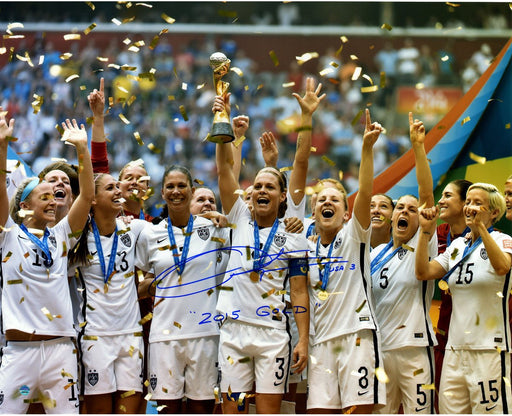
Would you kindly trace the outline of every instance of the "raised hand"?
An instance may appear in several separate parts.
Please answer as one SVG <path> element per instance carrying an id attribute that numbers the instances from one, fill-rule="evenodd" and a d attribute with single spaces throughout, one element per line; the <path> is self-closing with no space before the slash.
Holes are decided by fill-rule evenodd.
<path id="1" fill-rule="evenodd" d="M 421 228 L 422 232 L 432 235 L 435 231 L 437 226 L 437 220 L 439 216 L 439 207 L 437 206 L 426 208 L 421 206 L 418 211 L 419 215 L 419 224 Z"/>
<path id="2" fill-rule="evenodd" d="M 365 110 L 366 119 L 365 126 L 365 130 L 363 136 L 363 143 L 373 146 L 377 140 L 381 132 L 385 129 L 377 122 L 372 123 L 371 120 L 369 108 Z"/>
<path id="3" fill-rule="evenodd" d="M 279 152 L 276 144 L 276 140 L 272 132 L 264 132 L 259 139 L 260 144 L 263 158 L 265 162 L 265 166 L 277 167 Z"/>
<path id="4" fill-rule="evenodd" d="M 244 136 L 249 127 L 249 117 L 244 115 L 241 115 L 234 118 L 233 117 L 232 123 L 234 134 L 236 139 L 240 138 L 240 137 Z"/>
<path id="5" fill-rule="evenodd" d="M 15 122 L 14 118 L 11 118 L 7 124 L 6 117 L 7 112 L 2 109 L 4 108 L 0 107 L 0 143 L 5 144 L 3 143 L 8 143 L 8 138 L 12 137 L 13 132 L 14 128 Z"/>
<path id="6" fill-rule="evenodd" d="M 413 122 L 413 117 L 412 112 L 409 112 L 410 139 L 412 144 L 424 144 L 425 136 L 425 128 L 422 121 L 415 119 Z"/>
<path id="7" fill-rule="evenodd" d="M 302 113 L 312 115 L 317 108 L 320 102 L 324 99 L 326 95 L 325 93 L 320 96 L 319 95 L 323 84 L 319 83 L 315 90 L 315 81 L 312 77 L 308 77 L 306 81 L 306 91 L 303 97 L 301 97 L 296 93 L 292 94 L 297 100 L 301 108 Z"/>
<path id="8" fill-rule="evenodd" d="M 61 123 L 64 130 L 61 140 L 76 147 L 83 145 L 87 146 L 87 134 L 84 126 L 82 123 L 79 128 L 75 119 L 72 120 L 66 119 L 66 121 Z"/>
<path id="9" fill-rule="evenodd" d="M 100 80 L 100 84 L 99 91 L 95 88 L 88 96 L 89 105 L 94 117 L 99 117 L 103 116 L 104 109 L 105 105 L 104 84 L 104 79 L 103 76 Z"/>
<path id="10" fill-rule="evenodd" d="M 223 96 L 218 96 L 220 95 L 215 96 L 215 98 L 214 103 L 212 107 L 212 111 L 213 113 L 222 111 L 225 109 L 228 116 L 229 118 L 231 111 L 230 99 L 231 93 L 228 93 Z"/>

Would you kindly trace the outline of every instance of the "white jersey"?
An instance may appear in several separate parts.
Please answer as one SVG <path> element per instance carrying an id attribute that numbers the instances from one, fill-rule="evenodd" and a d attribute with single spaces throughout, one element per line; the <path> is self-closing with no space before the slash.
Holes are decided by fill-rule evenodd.
<path id="1" fill-rule="evenodd" d="M 136 245 L 137 239 L 144 227 L 148 226 L 147 221 L 133 219 L 128 226 L 120 219 L 116 219 L 118 243 L 114 268 L 114 272 L 106 284 L 100 262 L 99 255 L 96 245 L 94 233 L 89 231 L 87 240 L 88 250 L 91 257 L 88 264 L 77 266 L 79 282 L 80 309 L 78 321 L 81 325 L 83 334 L 98 335 L 120 335 L 143 331 L 140 322 L 140 312 L 137 300 L 138 298 L 135 280 L 137 278 L 134 266 Z M 108 269 L 115 233 L 109 236 L 100 236 L 101 245 L 104 257 L 105 269 Z"/>
<path id="2" fill-rule="evenodd" d="M 302 221 L 304 221 L 305 213 L 305 209 L 306 199 L 303 195 L 303 197 L 298 205 L 295 205 L 289 191 L 287 191 L 287 209 L 285 213 L 285 218 L 292 217 L 296 217 Z"/>
<path id="3" fill-rule="evenodd" d="M 481 242 L 472 253 L 454 271 L 449 277 L 448 282 L 453 304 L 448 339 L 446 348 L 480 350 L 498 349 L 504 351 L 510 351 L 510 334 L 508 301 L 511 289 L 510 272 L 502 276 L 497 275 L 489 260 L 484 246 Z M 447 271 L 457 264 L 462 259 L 467 240 L 463 237 L 459 237 L 452 242 L 445 252 L 434 259 Z M 496 231 L 492 231 L 491 236 L 503 252 L 512 254 L 512 239 L 509 235 Z"/>
<path id="4" fill-rule="evenodd" d="M 74 337 L 72 309 L 68 283 L 68 275 L 67 252 L 72 246 L 76 240 L 70 237 L 71 231 L 67 216 L 49 230 L 48 245 L 52 260 L 49 267 L 45 266 L 42 249 L 35 245 L 10 217 L 6 224 L 6 230 L 0 233 L 0 245 L 2 252 L 2 311 L 3 331 L 12 329 L 42 335 L 67 336 Z"/>
<path id="5" fill-rule="evenodd" d="M 157 282 L 154 307 L 149 340 L 153 342 L 195 338 L 219 334 L 218 326 L 219 318 L 215 313 L 218 293 L 217 287 L 223 276 L 222 272 L 217 269 L 222 256 L 222 248 L 229 237 L 229 229 L 215 227 L 211 221 L 201 217 L 194 216 L 193 225 L 186 265 L 181 277 L 176 269 L 168 233 L 168 219 L 164 220 L 158 224 L 144 229 L 139 238 L 136 254 L 136 265 L 142 270 L 154 273 Z M 172 226 L 178 252 L 181 257 L 185 239 L 185 229 Z"/>
<path id="6" fill-rule="evenodd" d="M 434 281 L 417 281 L 415 273 L 415 254 L 420 228 L 405 245 L 401 247 L 389 261 L 372 275 L 377 321 L 382 337 L 382 351 L 414 346 L 432 346 L 437 344 L 429 313 L 434 290 Z M 437 233 L 428 242 L 429 258 L 437 256 Z M 371 251 L 372 261 L 385 248 L 387 244 L 381 244 Z M 387 254 L 392 253 L 392 246 L 380 260 L 386 259 Z"/>
<path id="7" fill-rule="evenodd" d="M 354 215 L 337 234 L 333 242 L 331 257 L 328 256 L 330 244 L 326 247 L 309 240 L 310 296 L 310 302 L 313 308 L 315 334 L 314 345 L 341 336 L 356 332 L 363 329 L 377 329 L 371 292 L 371 285 L 369 251 L 369 247 L 371 228 L 364 230 Z M 325 289 L 320 288 L 322 284 L 320 275 L 324 270 L 331 258 L 329 278 Z"/>
<path id="8" fill-rule="evenodd" d="M 264 265 L 262 269 L 263 273 L 256 281 L 251 280 L 251 273 L 254 269 L 254 222 L 248 207 L 241 199 L 237 199 L 228 216 L 229 222 L 234 223 L 238 226 L 233 230 L 232 249 L 229 262 L 219 296 L 217 310 L 229 317 L 248 323 L 281 329 L 286 329 L 286 315 L 292 311 L 285 312 L 285 301 L 284 297 L 288 272 L 288 261 L 293 258 L 305 258 L 307 254 L 307 243 L 303 235 L 286 233 L 283 221 L 279 220 L 279 226 L 268 251 L 268 256 L 263 259 Z M 272 227 L 259 229 L 260 249 L 264 247 Z M 257 271 L 252 274 L 253 280 Z"/>

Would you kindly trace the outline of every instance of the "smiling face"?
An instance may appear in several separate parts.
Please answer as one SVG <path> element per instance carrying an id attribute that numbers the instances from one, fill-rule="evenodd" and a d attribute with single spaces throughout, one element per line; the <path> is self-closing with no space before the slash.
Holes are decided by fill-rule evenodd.
<path id="1" fill-rule="evenodd" d="M 119 181 L 115 180 L 111 175 L 106 174 L 99 177 L 96 181 L 96 191 L 95 198 L 93 202 L 93 208 L 95 215 L 111 213 L 116 216 L 122 211 L 122 195 L 119 184 Z"/>
<path id="2" fill-rule="evenodd" d="M 277 218 L 280 203 L 286 199 L 286 192 L 280 188 L 279 179 L 273 173 L 261 171 L 256 176 L 253 186 L 253 189 L 251 197 L 255 215 L 271 218 L 269 217 Z"/>
<path id="3" fill-rule="evenodd" d="M 64 209 L 69 210 L 74 200 L 70 183 L 70 179 L 66 173 L 60 170 L 52 170 L 45 175 L 44 178 L 45 181 L 52 185 L 54 195 L 56 204 L 59 209 Z"/>
<path id="4" fill-rule="evenodd" d="M 512 221 L 512 181 L 508 181 L 505 185 L 504 196 L 505 196 L 506 210 L 506 219 L 510 221 Z"/>
<path id="5" fill-rule="evenodd" d="M 391 220 L 393 212 L 393 207 L 392 203 L 389 198 L 383 195 L 374 195 L 371 199 L 371 203 L 370 207 L 371 213 L 371 224 L 372 230 L 387 230 L 389 233 L 391 230 Z"/>
<path id="6" fill-rule="evenodd" d="M 442 196 L 438 203 L 440 210 L 440 218 L 445 222 L 449 224 L 455 223 L 457 219 L 462 217 L 463 215 L 464 200 L 460 196 L 460 191 L 455 184 L 450 183 L 443 189 Z"/>
<path id="7" fill-rule="evenodd" d="M 25 217 L 23 221 L 28 227 L 43 229 L 47 226 L 47 224 L 55 222 L 56 214 L 56 208 L 57 206 L 54 195 L 53 185 L 45 182 L 42 182 L 33 189 L 26 200 L 20 203 L 20 208 L 33 211 L 33 214 Z"/>
<path id="8" fill-rule="evenodd" d="M 165 176 L 162 191 L 162 197 L 168 206 L 169 212 L 178 211 L 190 211 L 190 206 L 193 194 L 193 189 L 186 175 L 179 171 L 175 170 L 170 172 Z"/>
<path id="9" fill-rule="evenodd" d="M 348 219 L 349 215 L 345 207 L 344 194 L 335 188 L 329 187 L 330 188 L 325 188 L 318 193 L 317 200 L 315 206 L 315 224 L 321 234 L 324 231 L 338 231 Z"/>
<path id="10" fill-rule="evenodd" d="M 124 169 L 119 179 L 120 183 L 120 187 L 122 194 L 123 198 L 126 200 L 134 199 L 132 200 L 142 201 L 141 198 L 145 195 L 147 191 L 149 186 L 149 182 L 147 179 L 148 175 L 146 170 L 140 166 L 135 165 L 133 166 L 129 166 Z M 142 180 L 141 178 L 147 178 Z"/>
<path id="11" fill-rule="evenodd" d="M 216 200 L 213 191 L 207 188 L 197 188 L 194 193 L 190 207 L 190 213 L 194 215 L 205 213 L 205 212 L 216 211 Z"/>
<path id="12" fill-rule="evenodd" d="M 470 228 L 475 225 L 475 217 L 477 212 L 480 212 L 480 218 L 487 228 L 493 224 L 493 219 L 497 216 L 496 212 L 492 212 L 490 209 L 489 193 L 483 189 L 475 188 L 468 191 L 463 211 L 464 213 L 466 224 Z"/>
<path id="13" fill-rule="evenodd" d="M 412 196 L 406 195 L 399 199 L 393 212 L 392 219 L 392 234 L 394 242 L 400 244 L 406 243 L 413 237 L 417 230 L 419 225 L 418 206 L 418 200 Z"/>

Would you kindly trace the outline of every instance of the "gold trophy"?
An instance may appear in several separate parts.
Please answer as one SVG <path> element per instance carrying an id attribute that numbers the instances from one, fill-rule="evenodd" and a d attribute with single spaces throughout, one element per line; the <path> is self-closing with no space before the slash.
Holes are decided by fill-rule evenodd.
<path id="1" fill-rule="evenodd" d="M 222 52 L 215 52 L 210 57 L 210 66 L 213 70 L 213 78 L 216 95 L 221 96 L 225 96 L 229 87 L 229 83 L 220 79 L 230 71 L 230 61 Z M 221 143 L 227 143 L 234 140 L 234 135 L 229 116 L 226 110 L 215 112 L 213 123 L 208 140 L 212 142 Z"/>

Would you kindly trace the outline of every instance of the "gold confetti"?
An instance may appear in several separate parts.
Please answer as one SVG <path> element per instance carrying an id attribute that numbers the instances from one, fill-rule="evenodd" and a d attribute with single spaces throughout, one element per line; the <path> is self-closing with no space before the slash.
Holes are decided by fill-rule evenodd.
<path id="1" fill-rule="evenodd" d="M 86 3 L 94 12 L 95 8 L 95 5 L 91 2 L 86 2 Z"/>
<path id="2" fill-rule="evenodd" d="M 130 390 L 125 392 L 120 395 L 121 398 L 125 398 L 131 396 L 135 394 L 135 390 Z"/>
<path id="3" fill-rule="evenodd" d="M 328 158 L 327 156 L 323 155 L 321 158 L 328 164 L 331 166 L 335 166 L 336 165 L 335 162 Z"/>
<path id="4" fill-rule="evenodd" d="M 24 303 L 25 298 L 23 297 L 22 296 L 19 302 L 20 305 L 23 301 Z"/>
<path id="5" fill-rule="evenodd" d="M 455 258 L 456 258 L 459 251 L 458 248 L 454 248 L 454 250 L 451 255 L 451 260 L 455 260 Z"/>
<path id="6" fill-rule="evenodd" d="M 450 2 L 446 2 L 446 4 L 452 7 L 458 7 L 461 5 L 459 4 L 452 3 Z"/>
<path id="7" fill-rule="evenodd" d="M 374 92 L 378 90 L 378 86 L 377 85 L 374 85 L 366 87 L 361 87 L 360 90 L 363 93 L 367 93 Z"/>
<path id="8" fill-rule="evenodd" d="M 35 99 L 31 104 L 33 108 L 33 113 L 37 115 L 44 101 L 44 99 L 43 97 L 36 94 L 33 94 L 34 99 Z"/>
<path id="9" fill-rule="evenodd" d="M 48 321 L 52 321 L 53 320 L 53 316 L 52 316 L 49 311 L 46 307 L 42 307 L 44 308 L 41 308 L 41 310 L 45 316 L 50 320 Z"/>
<path id="10" fill-rule="evenodd" d="M 227 359 L 228 362 L 232 365 L 234 364 L 234 360 L 230 357 L 232 356 L 228 356 Z"/>
<path id="11" fill-rule="evenodd" d="M 146 315 L 138 322 L 140 325 L 144 325 L 147 322 L 152 319 L 153 315 L 151 312 Z"/>
<path id="12" fill-rule="evenodd" d="M 237 147 L 247 138 L 243 135 L 237 139 L 233 142 L 236 147 Z"/>
<path id="13" fill-rule="evenodd" d="M 21 279 L 14 279 L 12 280 L 7 280 L 7 284 L 9 285 L 18 284 L 22 284 L 23 282 L 23 280 Z"/>
<path id="14" fill-rule="evenodd" d="M 238 228 L 237 227 L 236 224 L 232 223 L 228 223 L 227 226 L 228 227 L 234 229 Z"/>
<path id="15" fill-rule="evenodd" d="M 12 253 L 10 250 L 6 255 L 2 261 L 4 263 L 5 263 L 9 260 L 12 255 Z"/>
<path id="16" fill-rule="evenodd" d="M 251 358 L 249 357 L 245 357 L 241 358 L 237 361 L 240 363 L 246 363 L 251 361 Z"/>
<path id="17" fill-rule="evenodd" d="M 283 83 L 282 86 L 283 88 L 287 88 L 295 86 L 295 82 L 289 82 L 287 83 Z"/>
<path id="18" fill-rule="evenodd" d="M 67 34 L 63 36 L 65 41 L 72 40 L 79 40 L 81 39 L 81 35 L 77 33 L 75 34 Z"/>
<path id="19" fill-rule="evenodd" d="M 385 29 L 389 31 L 393 30 L 392 29 L 392 26 L 386 23 L 385 23 L 381 25 L 381 29 Z"/>
<path id="20" fill-rule="evenodd" d="M 356 313 L 359 313 L 363 308 L 366 303 L 366 299 L 365 299 L 360 306 L 356 309 Z"/>
<path id="21" fill-rule="evenodd" d="M 409 246 L 406 244 L 402 244 L 402 246 L 401 247 L 411 252 L 413 252 L 416 250 L 413 247 Z"/>
<path id="22" fill-rule="evenodd" d="M 161 18 L 165 21 L 170 24 L 173 24 L 175 21 L 175 19 L 171 17 L 164 13 L 162 13 L 161 16 Z"/>
<path id="23" fill-rule="evenodd" d="M 185 107 L 184 105 L 180 105 L 179 108 L 180 113 L 182 116 L 184 120 L 184 121 L 188 121 L 188 117 L 186 112 Z"/>
<path id="24" fill-rule="evenodd" d="M 359 77 L 362 71 L 362 67 L 356 67 L 353 74 L 351 79 L 352 81 L 356 81 Z"/>
<path id="25" fill-rule="evenodd" d="M 64 370 L 65 369 L 62 369 L 61 374 L 61 375 L 64 379 L 66 377 L 70 378 L 74 378 L 73 375 L 72 375 Z"/>
<path id="26" fill-rule="evenodd" d="M 265 299 L 270 296 L 275 292 L 275 288 L 271 289 L 265 293 L 264 293 L 261 295 L 263 299 Z"/>
<path id="27" fill-rule="evenodd" d="M 319 72 L 319 75 L 324 76 L 335 72 L 333 68 L 329 67 L 324 69 Z"/>
<path id="28" fill-rule="evenodd" d="M 510 387 L 511 386 L 510 379 L 509 381 L 508 377 L 503 377 L 504 382 L 506 386 Z"/>
<path id="29" fill-rule="evenodd" d="M 306 52 L 308 53 L 304 53 L 302 56 L 298 57 L 296 56 L 297 63 L 300 65 L 301 65 L 310 60 L 319 57 L 319 54 L 316 52 Z"/>
<path id="30" fill-rule="evenodd" d="M 469 157 L 474 161 L 480 164 L 485 164 L 486 162 L 486 158 L 482 156 L 479 156 L 472 152 L 469 152 Z"/>
<path id="31" fill-rule="evenodd" d="M 178 328 L 181 329 L 182 327 L 183 326 L 179 323 L 175 321 L 173 325 Z"/>
<path id="32" fill-rule="evenodd" d="M 387 383 L 389 382 L 389 378 L 386 373 L 384 369 L 385 368 L 379 367 L 375 369 L 375 375 L 380 382 L 383 383 Z"/>
<path id="33" fill-rule="evenodd" d="M 293 170 L 293 166 L 288 166 L 286 167 L 280 168 L 279 171 L 282 172 L 291 171 Z"/>
<path id="34" fill-rule="evenodd" d="M 222 244 L 225 244 L 226 240 L 218 237 L 211 237 L 211 241 L 218 242 Z"/>
<path id="35" fill-rule="evenodd" d="M 367 74 L 363 74 L 362 77 L 368 81 L 369 81 L 371 85 L 374 85 L 372 78 L 368 75 Z"/>
<path id="36" fill-rule="evenodd" d="M 423 373 L 424 372 L 423 368 L 419 369 L 418 369 L 413 372 L 413 376 L 416 376 Z"/>
<path id="37" fill-rule="evenodd" d="M 361 339 L 362 338 L 358 337 L 356 339 L 356 346 L 359 347 L 361 343 Z"/>
<path id="38" fill-rule="evenodd" d="M 470 121 L 470 117 L 468 117 L 470 116 L 466 117 L 461 121 L 461 125 L 463 125 L 468 122 Z"/>
<path id="39" fill-rule="evenodd" d="M 218 286 L 218 290 L 233 291 L 233 287 L 227 286 Z"/>
<path id="40" fill-rule="evenodd" d="M 352 120 L 351 123 L 352 126 L 354 126 L 358 123 L 360 119 L 363 114 L 363 110 L 361 109 Z"/>
<path id="41" fill-rule="evenodd" d="M 421 388 L 425 390 L 435 390 L 435 384 L 433 383 L 431 384 L 427 384 L 421 385 Z"/>
<path id="42" fill-rule="evenodd" d="M 338 171 L 339 180 L 342 181 L 343 179 L 343 171 L 341 170 Z"/>
<path id="43" fill-rule="evenodd" d="M 276 54 L 274 50 L 271 50 L 269 53 L 269 55 L 273 62 L 276 67 L 279 65 L 279 61 Z"/>
<path id="44" fill-rule="evenodd" d="M 93 23 L 90 25 L 83 31 L 85 35 L 87 35 L 98 25 L 95 23 Z"/>

